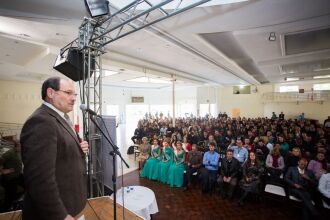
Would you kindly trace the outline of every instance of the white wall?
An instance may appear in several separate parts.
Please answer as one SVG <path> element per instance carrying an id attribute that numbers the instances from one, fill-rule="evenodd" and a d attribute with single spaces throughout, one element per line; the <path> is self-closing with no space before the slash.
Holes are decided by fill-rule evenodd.
<path id="1" fill-rule="evenodd" d="M 218 89 L 217 87 L 213 87 L 209 86 L 207 87 L 198 87 L 197 90 L 197 111 L 199 116 L 203 116 L 199 108 L 200 108 L 200 104 L 210 104 L 215 104 L 216 106 L 215 112 L 218 112 L 217 97 L 218 93 Z M 209 105 L 209 109 L 208 112 L 211 113 L 210 105 Z"/>
<path id="2" fill-rule="evenodd" d="M 317 119 L 318 120 L 322 123 L 330 114 L 330 102 L 324 102 L 323 104 L 317 103 L 306 103 L 300 102 L 302 103 L 267 103 L 265 106 L 264 115 L 271 118 L 272 112 L 276 112 L 277 116 L 282 110 L 285 115 L 285 118 L 297 118 L 297 116 L 303 112 L 304 112 L 305 116 L 305 118 Z"/>
<path id="3" fill-rule="evenodd" d="M 218 97 L 219 109 L 220 112 L 226 112 L 230 116 L 232 116 L 232 110 L 236 108 L 240 109 L 240 116 L 249 117 L 262 117 L 264 114 L 264 105 L 261 99 L 262 94 L 266 92 L 273 92 L 273 85 L 263 85 L 258 87 L 258 92 L 249 94 L 233 94 L 233 86 L 221 88 L 219 92 L 220 93 Z M 255 89 L 252 85 L 251 90 Z"/>
<path id="4" fill-rule="evenodd" d="M 22 82 L 12 81 L 0 81 L 0 102 L 1 106 L 0 111 L 0 122 L 12 123 L 16 123 L 23 124 L 28 117 L 32 114 L 34 110 L 40 106 L 42 102 L 40 93 L 41 89 L 41 84 L 35 83 Z"/>
<path id="5" fill-rule="evenodd" d="M 323 121 L 330 113 L 330 102 L 324 102 L 323 104 L 317 103 L 284 103 L 263 103 L 261 99 L 262 94 L 266 92 L 273 92 L 279 85 L 259 85 L 257 93 L 234 95 L 231 87 L 218 88 L 210 87 L 176 89 L 176 104 L 193 104 L 194 108 L 192 111 L 196 116 L 200 104 L 206 104 L 208 99 L 210 103 L 216 103 L 218 107 L 218 111 L 226 112 L 231 116 L 232 108 L 240 108 L 241 116 L 250 117 L 270 117 L 273 111 L 277 113 L 283 111 L 288 118 L 293 118 L 303 112 L 307 118 L 313 118 Z M 24 123 L 27 118 L 35 109 L 39 107 L 42 102 L 40 93 L 41 83 L 35 83 L 12 81 L 0 81 L 0 101 L 1 105 L 0 112 L 0 122 L 17 123 Z M 131 104 L 131 96 L 143 96 L 145 101 L 143 104 L 151 105 L 172 104 L 172 92 L 171 88 L 165 89 L 134 89 L 104 86 L 103 91 L 103 112 L 105 112 L 107 104 L 119 105 L 119 111 L 125 113 L 125 104 Z M 309 89 L 312 85 L 304 84 L 301 88 Z"/>
<path id="6" fill-rule="evenodd" d="M 321 104 L 317 102 L 301 102 L 297 104 L 296 102 L 276 102 L 271 103 L 262 101 L 262 94 L 268 92 L 272 92 L 279 91 L 279 85 L 261 85 L 257 87 L 259 92 L 255 93 L 251 92 L 251 94 L 233 94 L 233 90 L 232 87 L 226 87 L 219 89 L 219 95 L 218 99 L 219 111 L 225 112 L 230 116 L 232 116 L 232 108 L 239 108 L 242 117 L 271 117 L 273 111 L 278 115 L 282 110 L 284 113 L 286 118 L 295 118 L 304 111 L 305 117 L 320 120 L 322 123 L 330 114 L 330 102 L 328 101 Z M 298 87 L 306 90 L 304 91 L 310 91 L 312 84 L 302 84 Z M 251 86 L 252 91 L 256 86 Z"/>

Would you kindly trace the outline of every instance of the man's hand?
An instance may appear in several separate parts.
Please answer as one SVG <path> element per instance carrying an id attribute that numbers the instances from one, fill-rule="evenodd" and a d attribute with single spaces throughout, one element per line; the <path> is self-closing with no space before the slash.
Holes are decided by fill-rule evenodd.
<path id="1" fill-rule="evenodd" d="M 76 219 L 71 216 L 72 215 L 67 215 L 64 220 L 74 220 Z"/>
<path id="2" fill-rule="evenodd" d="M 310 180 L 310 177 L 305 174 L 300 175 L 305 179 L 308 180 Z"/>
<path id="3" fill-rule="evenodd" d="M 304 188 L 302 186 L 298 184 L 294 184 L 294 187 L 298 189 Z"/>
<path id="4" fill-rule="evenodd" d="M 84 153 L 87 153 L 88 151 L 89 146 L 87 141 L 82 141 L 80 144 L 81 148 Z"/>

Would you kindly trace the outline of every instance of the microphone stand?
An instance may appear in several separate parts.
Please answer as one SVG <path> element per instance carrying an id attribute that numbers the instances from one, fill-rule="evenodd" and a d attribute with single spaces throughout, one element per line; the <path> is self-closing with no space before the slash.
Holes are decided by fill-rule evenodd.
<path id="1" fill-rule="evenodd" d="M 113 202 L 114 214 L 114 220 L 116 220 L 116 193 L 117 189 L 116 182 L 116 155 L 118 155 L 124 163 L 128 169 L 129 167 L 129 166 L 125 160 L 123 158 L 120 152 L 118 147 L 112 143 L 109 138 L 104 132 L 95 120 L 92 114 L 89 114 L 91 120 L 98 129 L 102 134 L 105 138 L 112 148 L 112 150 L 109 154 L 113 157 L 113 171 L 112 178 L 114 193 L 113 191 L 114 204 Z M 101 116 L 95 115 L 95 117 L 99 117 L 103 120 Z"/>

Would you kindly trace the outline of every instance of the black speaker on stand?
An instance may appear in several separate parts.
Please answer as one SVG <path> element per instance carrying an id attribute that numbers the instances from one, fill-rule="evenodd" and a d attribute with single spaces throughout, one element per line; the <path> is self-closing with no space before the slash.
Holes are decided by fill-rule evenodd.
<path id="1" fill-rule="evenodd" d="M 58 56 L 53 67 L 55 69 L 74 81 L 79 81 L 83 79 L 83 66 L 84 64 L 83 53 L 76 48 L 69 48 L 67 52 L 59 55 Z M 91 55 L 91 70 L 95 70 L 95 57 Z M 85 69 L 89 68 L 88 67 L 86 63 L 85 65 Z M 87 77 L 87 72 L 86 70 L 85 77 L 86 79 Z"/>

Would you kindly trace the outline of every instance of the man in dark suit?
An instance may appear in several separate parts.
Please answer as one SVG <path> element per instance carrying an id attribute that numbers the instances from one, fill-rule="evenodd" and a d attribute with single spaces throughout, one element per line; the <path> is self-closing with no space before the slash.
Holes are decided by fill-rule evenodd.
<path id="1" fill-rule="evenodd" d="M 301 200 L 304 206 L 304 219 L 309 219 L 310 215 L 314 216 L 318 216 L 318 212 L 312 203 L 312 198 L 315 193 L 317 185 L 317 181 L 315 180 L 314 175 L 312 171 L 306 169 L 307 165 L 307 161 L 305 158 L 301 158 L 298 162 L 298 166 L 293 167 L 289 167 L 289 168 L 285 176 L 285 180 L 289 186 L 289 194 L 294 196 Z M 314 197 L 314 201 L 317 202 L 315 199 L 317 197 Z"/>
<path id="2" fill-rule="evenodd" d="M 67 114 L 72 110 L 75 103 L 76 97 L 74 85 L 67 80 L 56 77 L 48 78 L 43 84 L 41 93 L 44 103 L 28 118 L 23 127 L 21 135 L 22 154 L 22 158 L 24 166 L 24 181 L 26 189 L 24 200 L 23 215 L 23 219 L 28 220 L 74 220 L 72 216 L 76 215 L 84 209 L 87 198 L 87 180 L 86 171 L 85 154 L 88 150 L 88 143 L 85 141 L 79 142 L 76 134 L 70 125 L 70 121 Z"/>
<path id="3" fill-rule="evenodd" d="M 233 157 L 233 150 L 229 149 L 228 149 L 226 153 L 226 157 L 221 160 L 220 177 L 218 178 L 218 182 L 220 186 L 220 192 L 222 197 L 225 198 L 228 194 L 228 198 L 231 199 L 232 198 L 235 187 L 237 184 L 237 180 L 240 169 L 241 168 L 240 163 L 237 159 Z"/>
<path id="4" fill-rule="evenodd" d="M 199 170 L 202 164 L 203 155 L 202 154 L 199 150 L 198 152 L 197 146 L 196 144 L 192 144 L 192 151 L 189 151 L 187 157 L 186 161 L 187 165 L 185 169 L 186 171 L 184 178 L 184 190 L 186 190 L 191 186 L 192 178 L 193 174 Z"/>

